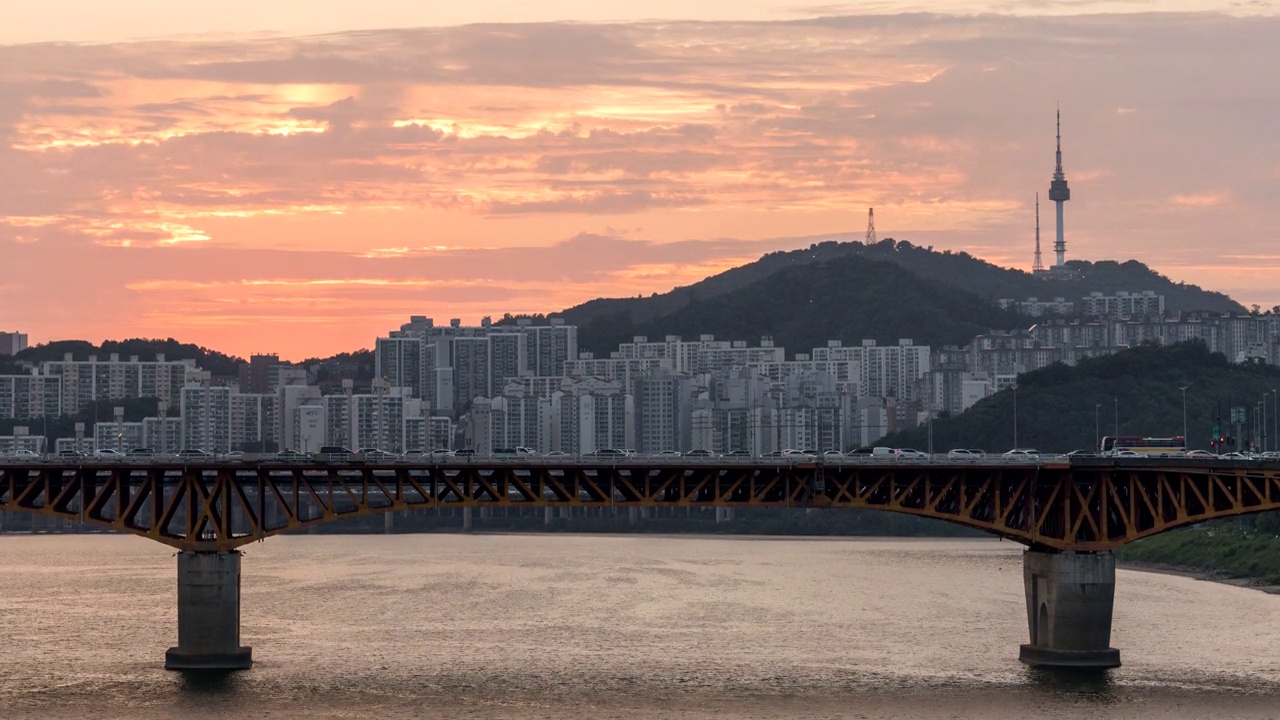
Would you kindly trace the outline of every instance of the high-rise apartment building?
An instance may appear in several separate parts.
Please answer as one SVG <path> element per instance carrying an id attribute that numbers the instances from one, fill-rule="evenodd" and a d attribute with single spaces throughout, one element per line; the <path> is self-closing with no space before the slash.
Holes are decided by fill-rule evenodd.
<path id="1" fill-rule="evenodd" d="M 279 449 L 279 415 L 278 396 L 273 393 L 233 393 L 230 398 L 230 445 L 233 450 L 244 450 L 258 452 L 271 452 Z"/>
<path id="2" fill-rule="evenodd" d="M 0 331 L 0 355 L 6 355 L 11 356 L 17 354 L 28 347 L 28 339 L 26 333 Z"/>
<path id="3" fill-rule="evenodd" d="M 181 412 L 183 445 L 185 449 L 197 449 L 216 454 L 231 452 L 231 389 L 227 387 L 191 385 L 181 389 Z"/>
<path id="4" fill-rule="evenodd" d="M 149 397 L 153 397 L 162 402 L 177 404 L 182 391 L 189 381 L 199 381 L 208 375 L 196 368 L 194 360 L 166 361 L 161 353 L 155 361 L 139 361 L 137 355 L 122 361 L 116 353 L 103 361 L 92 355 L 85 361 L 75 361 L 69 354 L 61 361 L 52 361 L 42 364 L 41 375 L 61 378 L 62 414 L 77 415 L 82 409 L 99 402 Z"/>
<path id="5" fill-rule="evenodd" d="M 58 417 L 61 413 L 61 378 L 36 375 L 0 375 L 0 419 L 16 419 L 21 420 Z"/>

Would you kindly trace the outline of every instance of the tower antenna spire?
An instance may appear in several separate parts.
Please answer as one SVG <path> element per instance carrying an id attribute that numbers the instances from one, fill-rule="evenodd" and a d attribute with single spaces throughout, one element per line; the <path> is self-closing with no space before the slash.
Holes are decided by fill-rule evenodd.
<path id="1" fill-rule="evenodd" d="M 1058 108 L 1056 114 L 1056 154 L 1055 173 L 1060 176 L 1063 172 L 1062 163 L 1061 136 L 1061 117 L 1060 108 Z"/>
<path id="2" fill-rule="evenodd" d="M 1064 203 L 1070 200 L 1070 193 L 1062 166 L 1061 135 L 1061 114 L 1059 108 L 1056 113 L 1056 134 L 1057 138 L 1055 171 L 1050 185 L 1048 198 L 1056 204 L 1056 239 L 1054 244 L 1055 260 L 1054 270 L 1060 271 L 1065 270 L 1065 252 L 1066 248 L 1064 234 Z"/>
<path id="3" fill-rule="evenodd" d="M 1040 237 L 1040 227 L 1039 208 L 1038 193 L 1037 191 L 1035 203 L 1035 249 L 1033 267 L 1033 273 L 1036 274 L 1044 272 L 1044 268 L 1042 259 Z"/>
<path id="4" fill-rule="evenodd" d="M 865 244 L 869 246 L 878 243 L 874 220 L 874 209 L 869 207 L 868 214 L 868 222 L 865 240 Z"/>

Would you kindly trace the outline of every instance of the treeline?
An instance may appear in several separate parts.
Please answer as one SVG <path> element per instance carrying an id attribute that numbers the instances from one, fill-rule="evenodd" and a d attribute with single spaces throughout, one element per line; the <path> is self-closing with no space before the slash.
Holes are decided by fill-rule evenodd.
<path id="1" fill-rule="evenodd" d="M 1213 577 L 1247 579 L 1266 585 L 1280 586 L 1280 512 L 1270 512 L 1259 515 L 1216 521 L 1199 526 L 1154 536 L 1120 548 L 1116 554 L 1120 560 L 1206 573 Z"/>
<path id="2" fill-rule="evenodd" d="M 200 368 L 210 371 L 214 376 L 229 377 L 238 375 L 239 367 L 245 363 L 243 359 L 190 343 L 182 343 L 172 338 L 164 339 L 150 339 L 135 338 L 116 341 L 108 340 L 99 345 L 81 340 L 56 341 L 26 348 L 7 363 L 12 366 L 14 360 L 36 365 L 43 362 L 63 360 L 69 352 L 73 360 L 86 361 L 91 354 L 103 361 L 114 353 L 124 360 L 136 355 L 142 361 L 153 361 L 162 353 L 167 361 L 195 360 Z"/>
<path id="3" fill-rule="evenodd" d="M 1055 452 L 1095 448 L 1097 435 L 1173 436 L 1183 434 L 1183 386 L 1185 388 L 1188 447 L 1208 449 L 1215 418 L 1222 417 L 1222 433 L 1237 436 L 1235 448 L 1240 450 L 1252 435 L 1261 435 L 1261 423 L 1255 423 L 1253 411 L 1265 394 L 1280 386 L 1280 367 L 1258 364 L 1231 364 L 1219 353 L 1210 353 L 1202 342 L 1188 342 L 1165 347 L 1146 345 L 1108 356 L 1086 360 L 1073 367 L 1058 364 L 1019 376 L 1017 390 L 1005 390 L 981 401 L 959 416 L 941 418 L 932 423 L 933 448 L 938 452 L 957 447 L 1002 451 L 1017 446 Z M 884 445 L 925 449 L 929 441 L 929 427 L 925 426 L 895 433 L 879 442 Z M 1273 396 L 1268 395 L 1266 419 L 1269 447 L 1276 447 Z M 1246 407 L 1247 423 L 1241 428 L 1227 427 L 1232 406 Z"/>

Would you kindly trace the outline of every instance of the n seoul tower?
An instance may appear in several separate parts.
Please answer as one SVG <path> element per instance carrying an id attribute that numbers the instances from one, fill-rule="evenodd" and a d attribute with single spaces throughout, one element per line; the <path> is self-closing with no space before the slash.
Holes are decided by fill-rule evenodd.
<path id="1" fill-rule="evenodd" d="M 1063 203 L 1070 199 L 1070 192 L 1064 174 L 1062 164 L 1061 136 L 1060 127 L 1060 109 L 1057 113 L 1057 137 L 1056 164 L 1048 195 L 1049 199 L 1056 203 L 1056 239 L 1054 247 L 1056 255 L 1055 269 L 1065 269 L 1064 209 Z"/>

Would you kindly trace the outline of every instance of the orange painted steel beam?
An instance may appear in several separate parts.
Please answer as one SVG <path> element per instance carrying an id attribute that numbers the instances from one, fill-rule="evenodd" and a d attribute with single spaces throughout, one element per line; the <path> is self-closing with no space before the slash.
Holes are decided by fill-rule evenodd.
<path id="1" fill-rule="evenodd" d="M 463 507 L 788 507 L 878 509 L 961 524 L 1041 549 L 1108 551 L 1138 539 L 1202 521 L 1280 509 L 1280 467 L 1098 462 L 1083 464 L 869 464 L 653 463 L 598 464 L 570 462 L 560 465 L 469 462 L 464 464 L 306 465 L 207 463 L 194 465 L 163 461 L 137 465 L 104 462 L 0 464 L 0 510 L 36 513 L 146 537 L 182 550 L 230 550 L 271 536 L 341 519 L 400 510 Z"/>

